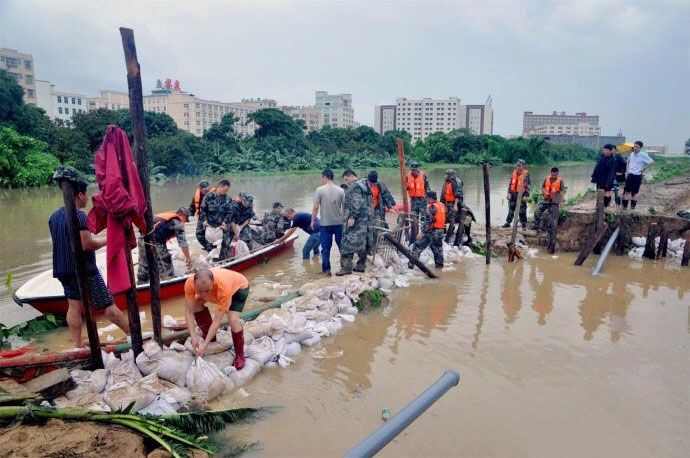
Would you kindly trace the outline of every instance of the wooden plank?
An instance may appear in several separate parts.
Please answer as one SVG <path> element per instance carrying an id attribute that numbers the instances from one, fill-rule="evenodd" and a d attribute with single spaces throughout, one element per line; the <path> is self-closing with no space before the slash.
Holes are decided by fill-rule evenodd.
<path id="1" fill-rule="evenodd" d="M 411 252 L 404 246 L 399 242 L 393 238 L 390 234 L 386 234 L 382 236 L 411 262 L 426 274 L 430 278 L 437 278 L 437 276 L 431 271 L 422 263 L 420 261 L 418 257 Z"/>
<path id="2" fill-rule="evenodd" d="M 659 238 L 660 236 L 660 241 L 656 251 L 656 259 L 667 256 L 668 240 L 668 232 L 662 224 L 661 228 Z"/>
<path id="3" fill-rule="evenodd" d="M 658 223 L 651 223 L 648 230 L 647 238 L 644 252 L 643 257 L 650 259 L 656 259 L 656 239 L 658 232 Z"/>
<path id="4" fill-rule="evenodd" d="M 146 204 L 146 210 L 144 214 L 147 230 L 144 236 L 144 244 L 148 267 L 151 299 L 150 303 L 154 338 L 161 346 L 162 343 L 161 330 L 160 275 L 151 233 L 153 229 L 153 212 L 150 194 L 150 185 L 148 171 L 148 158 L 146 146 L 146 139 L 143 102 L 143 93 L 140 69 L 136 49 L 133 30 L 126 28 L 120 28 L 125 58 L 129 95 L 130 111 L 134 141 L 133 148 L 136 160 L 137 168 L 144 193 Z"/>
<path id="5" fill-rule="evenodd" d="M 483 182 L 485 206 L 485 235 L 486 239 L 485 246 L 485 262 L 488 266 L 490 264 L 491 250 L 491 232 L 490 209 L 490 189 L 488 169 L 488 163 L 484 162 L 482 166 L 483 176 Z M 464 229 L 464 224 L 462 221 L 461 224 Z"/>
<path id="6" fill-rule="evenodd" d="M 685 266 L 684 267 L 688 266 L 690 259 L 690 230 L 687 234 L 686 232 L 685 243 L 684 248 L 681 260 L 681 266 Z"/>
<path id="7" fill-rule="evenodd" d="M 619 214 L 619 224 L 620 232 L 616 247 L 616 254 L 620 256 L 624 254 L 626 246 L 630 243 L 630 238 L 629 215 L 627 211 L 622 210 Z"/>
<path id="8" fill-rule="evenodd" d="M 33 379 L 22 385 L 32 392 L 40 394 L 45 399 L 53 399 L 60 396 L 73 389 L 76 385 L 70 376 L 68 370 L 65 368 L 61 368 L 54 371 L 49 372 Z"/>
<path id="9" fill-rule="evenodd" d="M 583 264 L 583 263 L 606 232 L 608 227 L 607 223 L 605 221 L 602 226 L 584 243 L 580 253 L 576 260 L 575 259 L 574 265 L 579 266 Z"/>

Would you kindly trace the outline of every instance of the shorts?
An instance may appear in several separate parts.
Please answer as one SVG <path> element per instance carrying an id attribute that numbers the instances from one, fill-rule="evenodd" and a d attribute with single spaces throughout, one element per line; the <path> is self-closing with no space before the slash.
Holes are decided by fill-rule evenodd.
<path id="1" fill-rule="evenodd" d="M 613 186 L 605 186 L 597 184 L 597 190 L 602 190 L 606 192 L 608 192 L 612 190 L 613 188 Z"/>
<path id="2" fill-rule="evenodd" d="M 229 310 L 236 312 L 242 312 L 244 308 L 249 292 L 249 287 L 237 290 L 231 299 L 231 302 Z"/>
<path id="3" fill-rule="evenodd" d="M 639 193 L 640 188 L 643 176 L 641 174 L 639 175 L 628 174 L 626 180 L 624 191 L 625 193 L 629 193 L 635 195 Z"/>
<path id="4" fill-rule="evenodd" d="M 92 297 L 92 307 L 96 310 L 104 309 L 114 304 L 114 300 L 103 279 L 99 272 L 88 273 L 88 281 Z M 76 274 L 57 277 L 63 287 L 65 296 L 69 299 L 81 301 L 81 296 Z"/>

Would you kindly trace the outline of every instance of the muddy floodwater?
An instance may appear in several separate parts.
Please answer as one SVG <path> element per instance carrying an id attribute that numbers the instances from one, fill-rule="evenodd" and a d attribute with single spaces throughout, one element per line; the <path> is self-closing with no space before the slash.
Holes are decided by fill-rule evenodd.
<path id="1" fill-rule="evenodd" d="M 251 456 L 340 456 L 382 423 L 381 410 L 388 407 L 393 415 L 450 367 L 460 371 L 461 381 L 382 452 L 382 456 L 641 456 L 687 456 L 690 437 L 690 270 L 677 268 L 678 260 L 642 261 L 612 255 L 598 278 L 589 274 L 597 256 L 590 257 L 582 268 L 573 266 L 574 255 L 561 254 L 554 258 L 542 251 L 513 264 L 497 258 L 487 267 L 482 259 L 465 259 L 435 280 L 419 280 L 409 288 L 394 290 L 389 307 L 358 316 L 356 322 L 314 347 L 306 348 L 287 369 L 267 368 L 244 388 L 247 396 L 236 394 L 224 403 L 233 406 L 278 406 L 277 411 L 250 425 L 229 428 L 222 433 L 224 444 L 259 442 Z M 50 266 L 50 241 L 46 220 L 62 198 L 52 190 L 6 191 L 0 194 L 5 224 L 0 225 L 0 271 L 13 271 L 15 286 Z M 275 199 L 301 210 L 309 209 L 318 175 L 280 178 L 266 177 L 233 180 L 233 192 L 245 190 L 255 195 L 259 216 Z M 254 289 L 273 281 L 296 286 L 319 277 L 319 259 L 301 261 L 302 234 L 294 250 L 246 272 Z M 152 189 L 157 212 L 189 203 L 195 182 L 181 179 Z M 508 169 L 492 169 L 492 219 L 495 224 L 505 218 Z M 483 219 L 480 171 L 463 169 L 466 203 Z M 591 166 L 561 167 L 571 196 L 587 188 Z M 14 306 L 5 288 L 0 295 L 2 320 L 8 323 L 36 315 Z M 71 348 L 65 331 L 46 336 L 42 342 L 53 348 Z M 164 313 L 181 317 L 184 303 L 179 299 L 164 302 Z M 397 199 L 400 195 L 394 171 L 383 176 Z M 433 187 L 438 189 L 443 170 L 430 172 Z M 532 169 L 533 180 L 540 182 L 547 168 Z M 143 328 L 151 327 L 149 316 Z"/>

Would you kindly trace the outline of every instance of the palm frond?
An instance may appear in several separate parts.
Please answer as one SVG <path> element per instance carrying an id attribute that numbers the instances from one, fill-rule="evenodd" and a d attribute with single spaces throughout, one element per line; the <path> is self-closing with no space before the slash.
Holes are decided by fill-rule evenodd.
<path id="1" fill-rule="evenodd" d="M 202 412 L 191 412 L 160 416 L 156 418 L 165 424 L 179 428 L 184 431 L 197 431 L 203 433 L 208 433 L 222 429 L 228 424 L 243 422 L 255 419 L 264 409 L 248 408 L 239 408 L 237 409 Z"/>

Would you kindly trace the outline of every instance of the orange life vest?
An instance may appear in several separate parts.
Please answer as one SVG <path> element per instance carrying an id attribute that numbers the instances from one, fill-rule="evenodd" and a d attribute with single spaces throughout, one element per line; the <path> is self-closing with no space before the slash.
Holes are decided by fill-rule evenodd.
<path id="1" fill-rule="evenodd" d="M 380 203 L 380 189 L 378 185 L 379 184 L 370 184 L 370 189 L 372 193 L 372 200 L 374 208 L 378 207 Z"/>
<path id="2" fill-rule="evenodd" d="M 561 192 L 562 188 L 562 180 L 560 176 L 556 178 L 556 180 L 552 182 L 550 176 L 547 176 L 543 184 L 543 188 L 544 198 L 547 200 L 552 200 L 553 194 Z"/>
<path id="3" fill-rule="evenodd" d="M 436 207 L 436 213 L 435 218 L 432 224 L 433 229 L 442 229 L 445 227 L 446 219 L 446 209 L 444 205 L 439 202 L 435 202 L 429 205 L 429 207 Z"/>
<path id="4" fill-rule="evenodd" d="M 408 174 L 407 179 L 407 189 L 410 197 L 419 197 L 424 198 L 426 194 L 425 187 L 424 173 L 420 171 L 419 175 L 415 178 L 411 173 Z"/>
<path id="5" fill-rule="evenodd" d="M 455 201 L 455 195 L 453 191 L 452 183 L 450 181 L 446 181 L 444 185 L 444 191 L 442 197 L 443 202 L 452 203 Z"/>
<path id="6" fill-rule="evenodd" d="M 194 196 L 194 204 L 196 211 L 197 215 L 200 214 L 200 208 L 201 202 L 203 197 L 201 193 L 201 188 L 197 188 L 197 189 Z"/>
<path id="7" fill-rule="evenodd" d="M 155 214 L 153 220 L 154 224 L 152 230 L 155 239 L 165 239 L 165 241 L 169 240 L 175 236 L 174 232 L 167 233 L 162 225 L 162 223 L 171 221 L 175 219 L 183 223 L 182 217 L 176 213 L 172 212 L 162 212 L 164 213 Z"/>
<path id="8" fill-rule="evenodd" d="M 509 188 L 510 192 L 519 192 L 520 183 L 524 184 L 523 185 L 523 191 L 526 187 L 524 177 L 526 177 L 529 172 L 525 167 L 522 173 L 518 175 L 517 170 L 513 171 Z"/>

